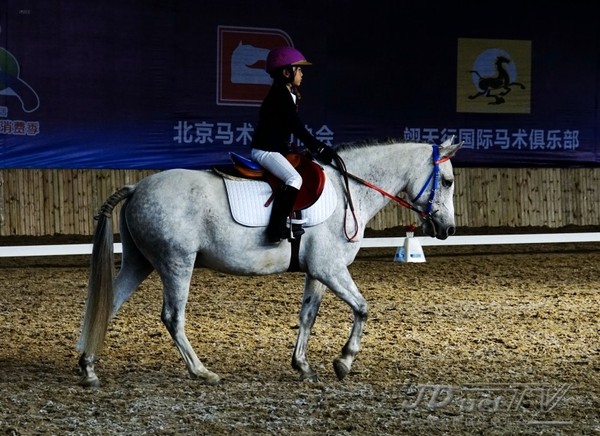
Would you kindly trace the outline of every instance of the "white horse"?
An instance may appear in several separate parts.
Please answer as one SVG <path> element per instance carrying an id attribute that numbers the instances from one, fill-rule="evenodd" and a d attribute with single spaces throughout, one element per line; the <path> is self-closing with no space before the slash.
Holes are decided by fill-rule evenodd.
<path id="1" fill-rule="evenodd" d="M 266 241 L 265 228 L 240 225 L 233 219 L 222 176 L 212 170 L 191 170 L 175 169 L 157 173 L 120 189 L 107 199 L 100 211 L 94 237 L 94 244 L 85 313 L 78 350 L 82 352 L 79 362 L 82 386 L 99 386 L 99 381 L 94 369 L 95 360 L 102 347 L 110 320 L 146 277 L 155 269 L 163 283 L 163 303 L 161 318 L 183 359 L 191 376 L 202 379 L 209 384 L 217 384 L 221 378 L 203 366 L 185 334 L 185 310 L 191 278 L 195 265 L 235 275 L 264 275 L 288 271 L 293 260 L 297 270 L 306 273 L 297 338 L 292 358 L 292 367 L 299 372 L 301 380 L 316 381 L 317 377 L 306 356 L 310 332 L 327 288 L 349 305 L 355 315 L 350 335 L 334 363 L 334 371 L 340 381 L 347 375 L 358 352 L 368 309 L 367 302 L 355 284 L 348 269 L 360 248 L 366 224 L 392 199 L 416 211 L 422 220 L 423 233 L 444 240 L 455 231 L 453 198 L 454 178 L 450 159 L 462 145 L 451 138 L 439 146 L 424 143 L 390 142 L 375 144 L 347 144 L 337 147 L 336 165 L 325 166 L 325 174 L 338 199 L 333 211 L 324 222 L 306 228 L 299 241 L 270 244 Z M 112 214 L 114 207 L 125 199 L 120 216 L 120 232 L 123 250 L 120 270 L 114 278 Z M 406 194 L 410 202 L 399 197 L 400 192 Z"/>

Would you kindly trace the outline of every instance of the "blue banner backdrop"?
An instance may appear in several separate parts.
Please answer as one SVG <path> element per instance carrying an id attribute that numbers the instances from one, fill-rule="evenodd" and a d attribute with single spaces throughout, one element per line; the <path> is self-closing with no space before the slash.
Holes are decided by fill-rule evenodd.
<path id="1" fill-rule="evenodd" d="M 459 7 L 453 2 L 429 2 L 424 6 L 393 1 L 372 2 L 367 9 L 341 1 L 268 2 L 179 0 L 172 2 L 134 0 L 93 2 L 0 0 L 0 168 L 130 168 L 134 169 L 207 168 L 227 161 L 229 150 L 247 155 L 261 99 L 271 83 L 263 68 L 269 48 L 289 44 L 301 50 L 314 65 L 305 69 L 301 117 L 316 136 L 331 144 L 361 140 L 393 138 L 438 142 L 454 134 L 466 143 L 454 162 L 455 166 L 504 167 L 566 167 L 597 166 L 600 162 L 598 138 L 600 92 L 598 69 L 600 42 L 592 4 L 546 6 L 541 20 L 537 6 L 521 2 L 500 12 L 493 3 Z"/>

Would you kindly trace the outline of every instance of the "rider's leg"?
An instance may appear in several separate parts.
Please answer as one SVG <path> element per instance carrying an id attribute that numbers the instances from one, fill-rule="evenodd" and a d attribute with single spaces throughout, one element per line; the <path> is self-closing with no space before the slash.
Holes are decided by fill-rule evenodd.
<path id="1" fill-rule="evenodd" d="M 302 184 L 302 179 L 300 175 L 292 165 L 281 153 L 264 151 L 264 150 L 253 149 L 251 153 L 252 159 L 283 181 L 284 185 L 279 191 L 275 193 L 270 220 L 267 230 L 267 235 L 269 242 L 278 242 L 289 237 L 289 231 L 286 224 L 288 219 L 292 213 L 295 200 Z M 305 232 L 299 225 L 294 225 L 294 236 L 299 236 Z"/>
<path id="2" fill-rule="evenodd" d="M 275 195 L 269 224 L 267 228 L 267 237 L 270 242 L 274 243 L 290 237 L 290 231 L 287 226 L 287 221 L 290 217 L 293 211 L 293 206 L 299 191 L 295 188 L 288 185 L 283 185 Z M 304 230 L 294 224 L 293 236 L 299 236 L 304 233 Z"/>

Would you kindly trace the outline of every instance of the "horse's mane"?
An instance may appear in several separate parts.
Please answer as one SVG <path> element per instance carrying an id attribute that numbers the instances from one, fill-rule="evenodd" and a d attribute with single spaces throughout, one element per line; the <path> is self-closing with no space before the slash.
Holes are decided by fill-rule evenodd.
<path id="1" fill-rule="evenodd" d="M 406 143 L 410 142 L 404 139 L 388 138 L 383 140 L 369 139 L 337 144 L 334 147 L 336 151 L 341 151 L 345 150 L 356 149 L 380 145 L 387 145 L 397 143 Z"/>

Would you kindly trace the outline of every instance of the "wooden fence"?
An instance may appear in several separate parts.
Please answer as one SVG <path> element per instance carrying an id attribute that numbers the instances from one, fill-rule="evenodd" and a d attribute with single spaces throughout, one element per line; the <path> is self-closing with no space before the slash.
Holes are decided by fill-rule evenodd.
<path id="1" fill-rule="evenodd" d="M 600 169 L 557 169 L 455 168 L 455 202 L 456 223 L 458 227 L 513 227 L 544 226 L 556 228 L 568 225 L 585 226 L 600 224 Z M 0 171 L 0 236 L 12 235 L 37 236 L 60 234 L 65 235 L 92 235 L 94 227 L 93 216 L 106 198 L 122 185 L 132 183 L 156 171 L 148 170 L 68 170 L 6 169 Z M 371 229 L 378 230 L 417 223 L 415 213 L 391 203 L 368 224 Z"/>

